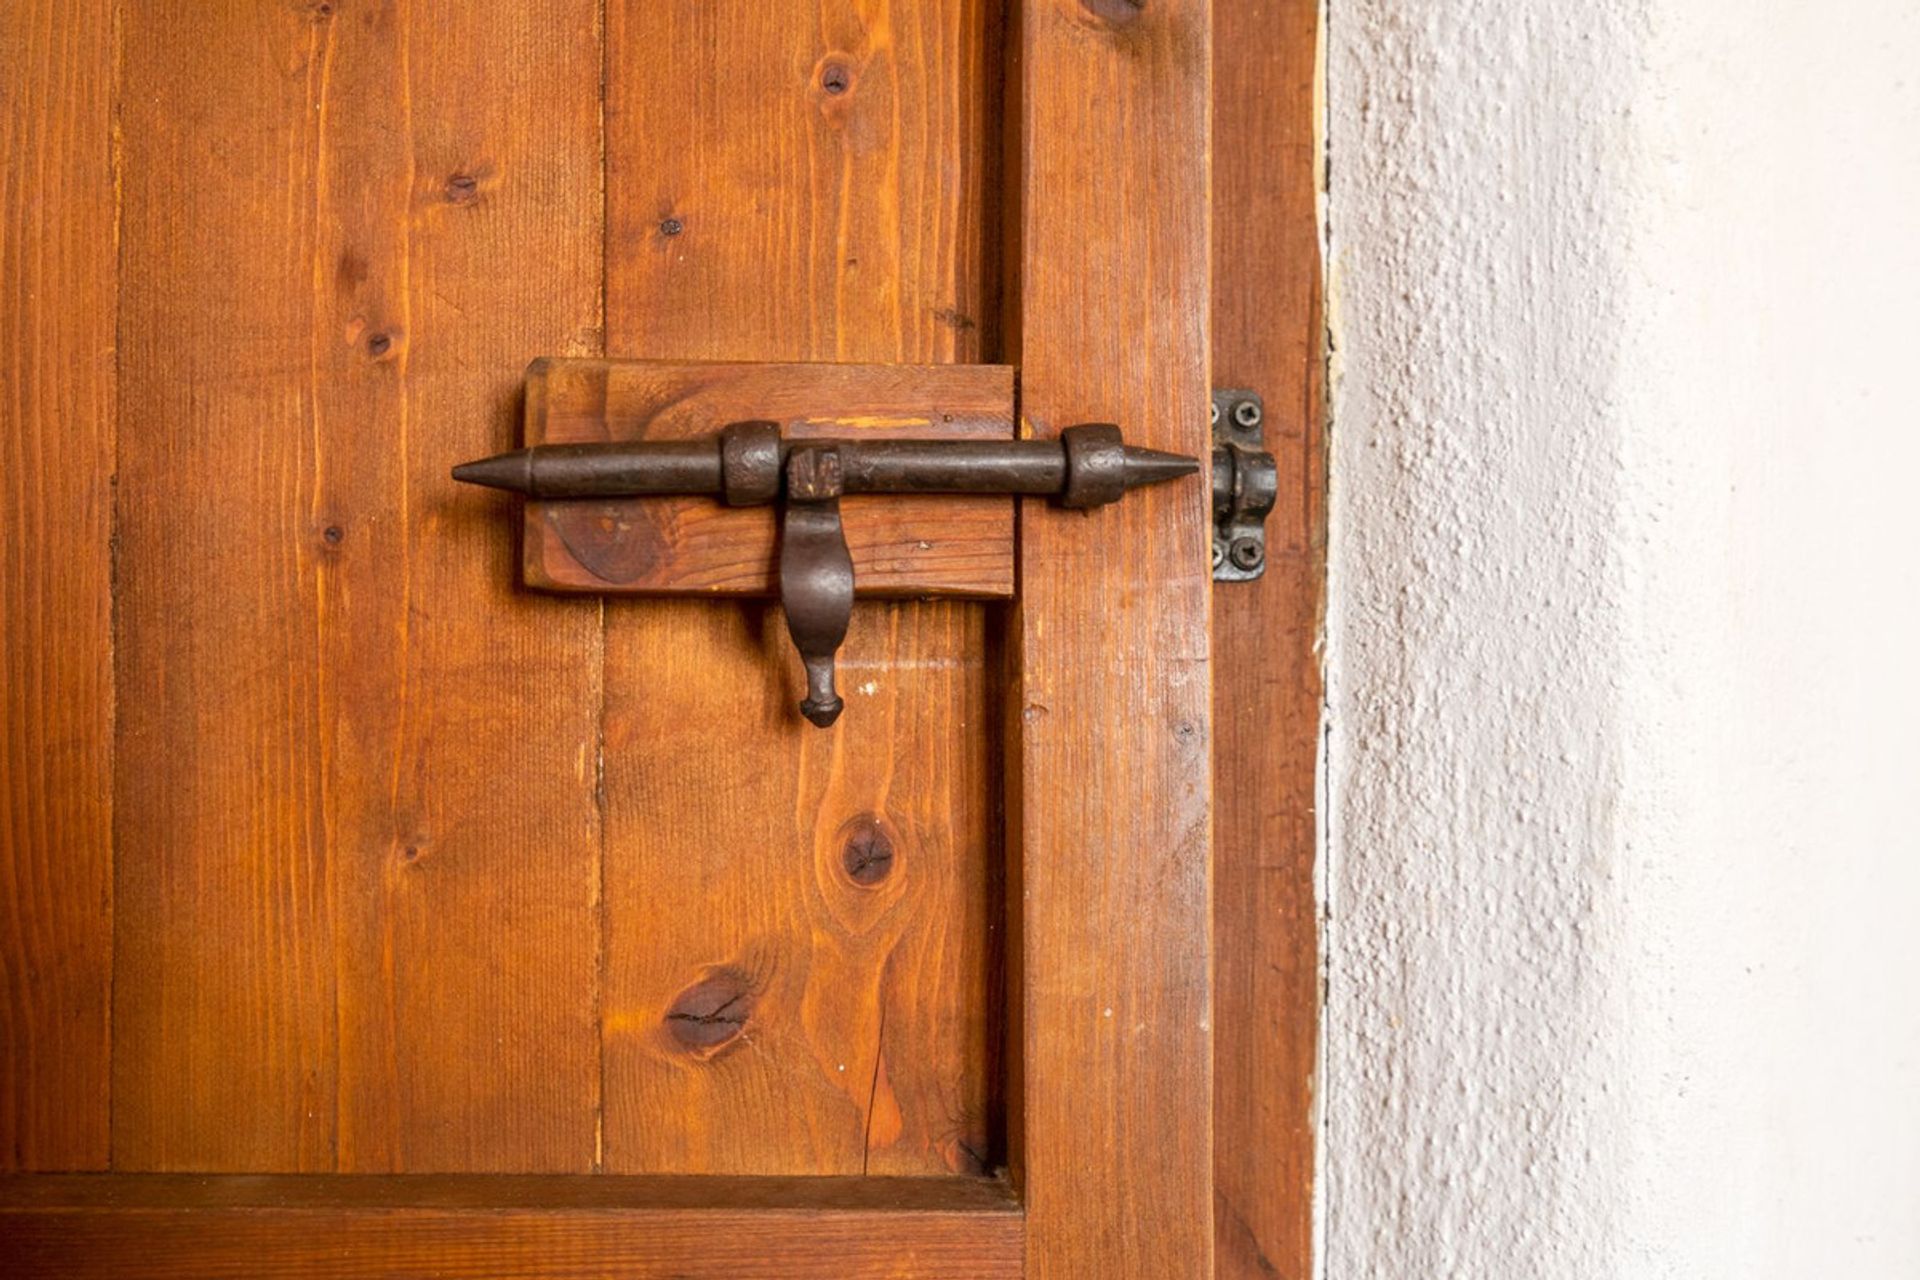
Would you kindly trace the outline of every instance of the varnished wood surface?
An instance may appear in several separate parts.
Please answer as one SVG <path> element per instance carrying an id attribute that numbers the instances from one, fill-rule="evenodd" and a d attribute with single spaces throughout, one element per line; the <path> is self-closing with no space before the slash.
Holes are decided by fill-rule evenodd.
<path id="1" fill-rule="evenodd" d="M 0 1265 L 9 1277 L 217 1278 L 445 1276 L 635 1277 L 639 1280 L 857 1280 L 899 1277 L 1005 1280 L 1020 1276 L 1021 1212 L 1003 1183 L 987 1179 L 775 1179 L 455 1176 L 451 1177 L 110 1175 L 0 1178 Z"/>
<path id="2" fill-rule="evenodd" d="M 1210 948 L 1210 499 L 1204 483 L 1152 487 L 1093 513 L 1060 512 L 1031 501 L 1021 511 L 1020 588 L 1013 624 L 1016 872 L 1021 1077 L 1016 1165 L 1028 1207 L 1027 1273 L 1034 1277 L 1204 1277 L 1211 1271 L 1212 1207 Z M 1018 150 L 1013 359 L 1021 368 L 1023 430 L 1044 437 L 1075 421 L 1115 420 L 1147 445 L 1203 457 L 1208 447 L 1208 94 L 1211 6 L 1204 0 L 1157 3 L 1028 1 L 1014 39 Z"/>
<path id="3" fill-rule="evenodd" d="M 537 362 L 528 372 L 526 439 L 528 444 L 707 438 L 726 423 L 758 418 L 778 422 L 786 438 L 1012 439 L 1014 375 L 1006 366 L 582 360 Z M 773 507 L 730 508 L 711 497 L 526 503 L 524 573 L 529 584 L 545 589 L 643 594 L 770 595 L 776 590 L 776 516 Z M 861 595 L 1005 597 L 1013 590 L 1013 511 L 1011 499 L 876 495 L 843 500 L 843 521 Z"/>
<path id="4" fill-rule="evenodd" d="M 1215 592 L 1215 1092 L 1217 1275 L 1225 1280 L 1312 1276 L 1313 1099 L 1319 996 L 1314 814 L 1320 684 L 1317 644 L 1324 584 L 1323 354 L 1316 210 L 1318 143 L 1313 119 L 1319 12 L 1314 0 L 1259 6 L 1243 0 L 1217 0 L 1214 68 L 1213 356 L 1215 386 L 1257 388 L 1265 394 L 1267 445 L 1279 463 L 1279 499 L 1267 522 L 1268 566 L 1263 579 Z"/>
<path id="5" fill-rule="evenodd" d="M 108 1157 L 112 704 L 110 628 L 115 315 L 112 6 L 104 0 L 11 0 L 0 8 L 0 542 L 6 566 L 0 584 L 0 926 L 0 1168 L 102 1168 Z"/>
<path id="6" fill-rule="evenodd" d="M 814 730 L 793 709 L 802 686 L 778 610 L 760 603 L 608 600 L 604 776 L 606 828 L 605 1161 L 608 1170 L 746 1173 L 965 1173 L 993 1165 L 999 893 L 985 606 L 972 603 L 859 603 L 839 662 L 848 709 L 831 731 Z M 606 353 L 652 359 L 964 363 L 982 360 L 989 305 L 987 169 L 994 151 L 995 6 L 972 0 L 881 6 L 838 0 L 807 6 L 609 0 L 608 17 Z"/>
<path id="7" fill-rule="evenodd" d="M 1193 213 L 1161 204 L 1206 152 L 1187 90 L 1204 23 L 1182 6 L 1035 7 L 1015 45 L 1013 338 L 1003 353 L 996 332 L 997 9 L 964 0 L 788 13 L 612 0 L 604 64 L 596 4 L 421 6 L 23 3 L 1 14 L 0 361 L 0 529 L 12 559 L 0 601 L 4 869 L 15 910 L 0 923 L 0 1167 L 95 1168 L 108 1159 L 109 826 L 121 832 L 112 1153 L 120 1168 L 966 1170 L 997 1161 L 995 787 L 1001 716 L 987 665 L 1001 616 L 978 604 L 862 605 L 848 646 L 849 718 L 822 735 L 792 717 L 797 681 L 776 609 L 730 603 L 612 604 L 603 717 L 599 606 L 512 590 L 517 547 L 497 509 L 445 481 L 448 463 L 515 444 L 516 385 L 529 355 L 601 352 L 600 82 L 609 92 L 608 350 L 677 358 L 1027 362 L 1030 431 L 1093 415 L 1155 422 L 1149 444 L 1196 449 L 1179 410 L 1191 371 Z M 1321 496 L 1308 130 L 1311 5 L 1274 15 L 1220 0 L 1219 251 L 1217 383 L 1264 389 L 1284 486 L 1264 585 L 1217 599 L 1219 705 L 1220 795 L 1219 1009 L 1194 1022 L 1191 839 L 1197 805 L 1163 730 L 1193 725 L 1192 603 L 1182 594 L 1149 637 L 1127 632 L 1138 599 L 1188 589 L 1165 494 L 1092 517 L 1048 512 L 1028 569 L 1043 611 L 1084 576 L 1104 609 L 1066 608 L 1079 670 L 1045 658 L 1030 606 L 1011 637 L 1030 696 L 1011 704 L 1031 930 L 1021 956 L 1027 1170 L 1060 1174 L 1037 1199 L 1036 1266 L 1083 1239 L 1094 1262 L 1185 1266 L 1184 1178 L 1203 1135 L 1163 1131 L 1199 1090 L 1189 1057 L 1216 1045 L 1220 1274 L 1305 1274 L 1314 948 L 1308 851 Z M 1117 797 L 1119 769 L 1155 811 L 1135 829 L 1088 811 Z M 1159 840 L 1169 893 L 1108 854 Z M 1119 737 L 1060 711 L 1091 689 L 1109 698 Z M 124 210 L 113 225 L 115 56 Z M 1140 1164 L 1127 1172 L 1087 1154 L 1108 1141 Z"/>
<path id="8" fill-rule="evenodd" d="M 512 530 L 447 478 L 449 463 L 508 446 L 516 391 L 529 352 L 594 353 L 598 340 L 600 164 L 596 0 L 509 5 L 222 4 L 162 0 L 122 7 L 121 407 L 116 648 L 119 714 L 113 1164 L 128 1170 L 588 1170 L 597 1156 L 598 835 L 596 809 L 598 613 L 515 591 Z"/>

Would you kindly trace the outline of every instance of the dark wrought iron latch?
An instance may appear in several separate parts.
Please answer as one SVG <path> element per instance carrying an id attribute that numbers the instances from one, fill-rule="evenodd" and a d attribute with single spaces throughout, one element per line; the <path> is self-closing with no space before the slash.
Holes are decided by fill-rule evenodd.
<path id="1" fill-rule="evenodd" d="M 1093 508 L 1117 501 L 1131 489 L 1194 474 L 1201 464 L 1191 457 L 1125 444 L 1118 426 L 1094 423 L 1065 428 L 1058 439 L 1021 441 L 783 439 L 777 423 L 754 421 L 732 423 L 715 436 L 683 441 L 538 445 L 459 465 L 453 478 L 544 500 L 710 494 L 731 505 L 781 504 L 778 589 L 791 637 L 805 665 L 809 691 L 799 707 L 806 719 L 823 728 L 835 722 L 844 705 L 835 688 L 835 655 L 848 630 L 854 597 L 854 568 L 840 519 L 839 500 L 845 494 L 990 494 L 1050 496 L 1067 508 Z"/>

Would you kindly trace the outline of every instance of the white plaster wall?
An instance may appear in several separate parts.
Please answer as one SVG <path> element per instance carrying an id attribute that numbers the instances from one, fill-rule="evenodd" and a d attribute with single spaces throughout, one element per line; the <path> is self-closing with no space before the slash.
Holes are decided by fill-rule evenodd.
<path id="1" fill-rule="evenodd" d="M 1920 2 L 1894 0 L 1330 0 L 1328 19 L 1329 245 L 1335 345 L 1325 887 L 1329 923 L 1320 1257 L 1330 1278 L 1920 1278 L 1920 354 Z"/>

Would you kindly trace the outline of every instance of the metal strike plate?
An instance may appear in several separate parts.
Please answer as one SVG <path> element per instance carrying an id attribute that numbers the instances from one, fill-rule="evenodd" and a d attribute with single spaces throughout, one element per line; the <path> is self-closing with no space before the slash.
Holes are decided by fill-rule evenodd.
<path id="1" fill-rule="evenodd" d="M 1264 404 L 1257 392 L 1241 389 L 1215 389 L 1211 398 L 1214 529 L 1212 549 L 1213 578 L 1220 582 L 1248 582 L 1262 577 L 1266 566 L 1265 519 L 1277 499 L 1277 471 L 1274 456 L 1264 449 Z"/>

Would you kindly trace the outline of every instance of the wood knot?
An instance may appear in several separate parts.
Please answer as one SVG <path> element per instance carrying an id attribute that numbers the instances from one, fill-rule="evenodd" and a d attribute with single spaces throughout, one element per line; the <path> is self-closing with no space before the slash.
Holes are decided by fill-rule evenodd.
<path id="1" fill-rule="evenodd" d="M 381 331 L 371 334 L 366 341 L 366 349 L 370 359 L 379 360 L 387 356 L 392 350 L 394 343 L 393 336 L 386 332 Z"/>
<path id="2" fill-rule="evenodd" d="M 853 72 L 845 61 L 837 57 L 830 57 L 821 64 L 819 82 L 821 89 L 830 96 L 840 96 L 848 92 L 853 86 Z"/>
<path id="3" fill-rule="evenodd" d="M 829 53 L 815 65 L 812 93 L 814 106 L 828 126 L 836 130 L 845 129 L 855 117 L 858 79 L 854 62 L 842 53 Z"/>
<path id="4" fill-rule="evenodd" d="M 842 866 L 850 880 L 864 887 L 871 887 L 885 880 L 892 870 L 896 855 L 895 846 L 880 819 L 870 814 L 863 814 L 851 820 L 846 826 L 842 851 Z"/>
<path id="5" fill-rule="evenodd" d="M 676 217 L 669 216 L 660 222 L 659 229 L 661 235 L 667 237 L 676 237 L 683 233 L 685 228 L 682 220 Z"/>
<path id="6" fill-rule="evenodd" d="M 471 205 L 479 199 L 480 184 L 477 176 L 465 173 L 455 173 L 448 178 L 444 188 L 444 198 L 448 203 L 458 205 Z"/>
<path id="7" fill-rule="evenodd" d="M 739 1037 L 750 1018 L 754 1003 L 751 979 L 745 974 L 730 967 L 713 970 L 675 996 L 664 1018 L 666 1028 L 683 1049 L 709 1057 Z"/>

